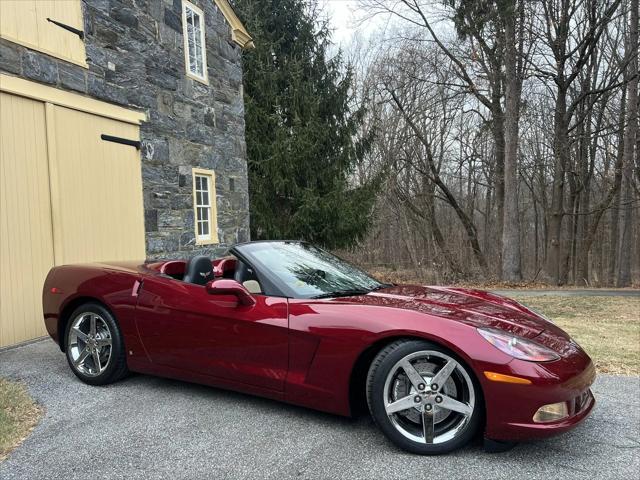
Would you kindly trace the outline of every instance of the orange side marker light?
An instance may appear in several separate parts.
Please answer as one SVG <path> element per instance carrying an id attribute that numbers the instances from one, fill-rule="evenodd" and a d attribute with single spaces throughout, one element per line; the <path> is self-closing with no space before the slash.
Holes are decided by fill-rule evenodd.
<path id="1" fill-rule="evenodd" d="M 502 374 L 493 372 L 485 371 L 484 374 L 486 378 L 492 381 L 498 382 L 520 384 L 527 385 L 533 383 L 529 380 L 524 378 Z"/>

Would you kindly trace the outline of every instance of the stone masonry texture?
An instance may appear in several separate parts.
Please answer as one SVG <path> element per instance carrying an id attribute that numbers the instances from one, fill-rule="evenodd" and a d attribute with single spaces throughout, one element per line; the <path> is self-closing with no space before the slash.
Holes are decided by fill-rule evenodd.
<path id="1" fill-rule="evenodd" d="M 249 214 L 242 79 L 241 48 L 231 40 L 230 26 L 212 0 L 190 0 L 205 12 L 208 86 L 186 76 L 181 14 L 182 0 L 83 0 L 83 8 L 87 69 L 7 41 L 0 38 L 0 71 L 66 90 L 78 92 L 100 100 L 146 112 L 148 121 L 141 125 L 141 156 L 147 257 L 152 258 L 178 258 L 200 253 L 215 255 L 222 253 L 231 244 L 249 240 Z M 195 245 L 191 171 L 193 167 L 212 169 L 216 175 L 218 233 L 220 244 L 208 246 Z"/>

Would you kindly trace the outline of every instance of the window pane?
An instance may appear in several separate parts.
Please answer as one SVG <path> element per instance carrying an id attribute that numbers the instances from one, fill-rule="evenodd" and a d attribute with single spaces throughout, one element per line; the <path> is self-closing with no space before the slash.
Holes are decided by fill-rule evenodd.
<path id="1" fill-rule="evenodd" d="M 210 205 L 209 201 L 209 197 L 208 192 L 203 192 L 202 195 L 202 205 L 208 206 Z"/>
<path id="2" fill-rule="evenodd" d="M 202 231 L 201 235 L 209 235 L 209 224 L 204 222 L 202 224 Z"/>
<path id="3" fill-rule="evenodd" d="M 196 61 L 195 68 L 196 75 L 203 76 L 203 55 L 201 41 L 201 32 L 200 17 L 196 16 L 194 19 L 194 44 Z"/>
<path id="4" fill-rule="evenodd" d="M 196 63 L 197 63 L 195 46 L 193 41 L 193 37 L 194 36 L 190 35 L 189 40 L 189 66 L 190 72 L 195 74 L 197 72 L 197 68 Z"/>
<path id="5" fill-rule="evenodd" d="M 204 221 L 208 221 L 209 219 L 209 209 L 207 208 L 201 208 L 202 212 L 202 220 Z"/>
<path id="6" fill-rule="evenodd" d="M 202 230 L 203 223 L 201 222 L 197 222 L 197 233 L 199 236 L 203 235 Z"/>
<path id="7" fill-rule="evenodd" d="M 204 54 L 202 42 L 203 34 L 203 24 L 201 16 L 187 5 L 185 5 L 186 29 L 185 34 L 187 42 L 188 68 L 190 72 L 200 77 L 204 77 Z"/>
<path id="8" fill-rule="evenodd" d="M 208 177 L 202 177 L 202 190 L 204 190 L 208 191 L 209 187 L 208 186 Z"/>
<path id="9" fill-rule="evenodd" d="M 189 26 L 188 31 L 189 55 L 190 69 L 192 73 L 197 73 L 198 68 L 197 65 L 197 51 L 195 41 L 195 34 L 193 26 Z"/>
<path id="10" fill-rule="evenodd" d="M 201 177 L 197 176 L 195 178 L 195 186 L 196 190 L 200 190 L 201 188 Z"/>
<path id="11" fill-rule="evenodd" d="M 203 205 L 203 201 L 202 194 L 203 196 L 202 192 L 198 191 L 196 191 L 196 205 Z"/>

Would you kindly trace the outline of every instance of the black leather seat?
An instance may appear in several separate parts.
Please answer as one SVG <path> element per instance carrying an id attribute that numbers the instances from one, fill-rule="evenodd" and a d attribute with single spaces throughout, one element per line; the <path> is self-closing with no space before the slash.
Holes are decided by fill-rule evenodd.
<path id="1" fill-rule="evenodd" d="M 185 268 L 185 273 L 182 281 L 200 285 L 205 285 L 210 281 L 214 279 L 213 269 L 211 260 L 209 257 L 200 255 L 192 257 L 188 262 Z"/>
<path id="2" fill-rule="evenodd" d="M 234 278 L 237 282 L 242 284 L 246 281 L 251 280 L 257 280 L 256 276 L 252 269 L 246 264 L 239 259 L 236 264 L 235 275 L 234 273 Z"/>

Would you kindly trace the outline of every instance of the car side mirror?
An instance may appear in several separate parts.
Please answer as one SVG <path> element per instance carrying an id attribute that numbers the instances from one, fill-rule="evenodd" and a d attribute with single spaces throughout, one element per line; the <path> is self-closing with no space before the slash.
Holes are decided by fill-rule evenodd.
<path id="1" fill-rule="evenodd" d="M 228 279 L 216 279 L 206 283 L 206 289 L 209 294 L 214 295 L 231 295 L 235 296 L 240 304 L 246 306 L 251 306 L 255 304 L 255 300 L 248 290 L 241 284 L 234 280 Z"/>

